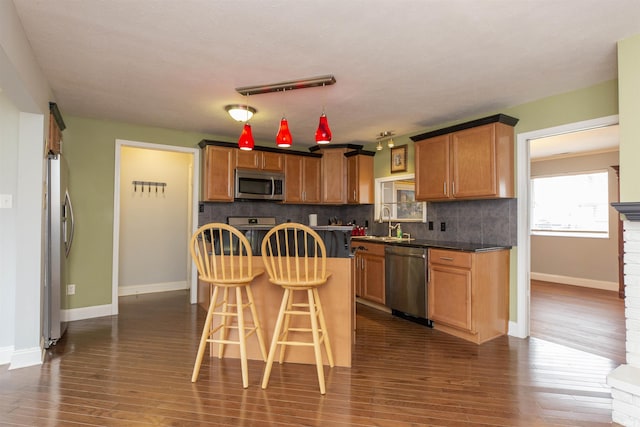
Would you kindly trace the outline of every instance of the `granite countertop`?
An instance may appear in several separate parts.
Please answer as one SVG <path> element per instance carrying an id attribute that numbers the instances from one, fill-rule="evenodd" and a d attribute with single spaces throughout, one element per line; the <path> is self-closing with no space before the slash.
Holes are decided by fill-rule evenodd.
<path id="1" fill-rule="evenodd" d="M 429 240 L 425 239 L 396 239 L 388 240 L 383 237 L 379 238 L 372 236 L 352 236 L 352 240 L 357 241 L 364 241 L 383 244 L 399 246 L 422 247 L 463 251 L 472 252 L 482 252 L 506 249 L 510 249 L 510 246 L 486 243 L 461 242 Z"/>

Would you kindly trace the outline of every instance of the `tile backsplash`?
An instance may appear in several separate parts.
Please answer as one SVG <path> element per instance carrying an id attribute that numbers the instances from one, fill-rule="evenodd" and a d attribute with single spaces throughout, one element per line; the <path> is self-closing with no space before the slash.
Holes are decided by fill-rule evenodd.
<path id="1" fill-rule="evenodd" d="M 466 242 L 515 246 L 517 242 L 517 199 L 497 199 L 427 203 L 427 223 L 402 223 L 402 230 L 416 238 L 429 240 Z M 328 225 L 331 217 L 336 217 L 345 224 L 354 220 L 359 225 L 364 225 L 367 221 L 369 226 L 368 234 L 386 235 L 388 231 L 386 223 L 381 224 L 374 221 L 374 205 L 344 205 L 340 206 L 320 205 L 295 205 L 266 202 L 239 201 L 232 203 L 203 203 L 199 217 L 199 224 L 211 222 L 226 222 L 228 216 L 274 216 L 277 223 L 289 221 L 308 224 L 310 214 L 314 213 L 318 215 L 318 225 Z M 433 222 L 433 230 L 429 230 L 429 221 Z M 445 231 L 441 231 L 441 223 L 445 223 Z"/>

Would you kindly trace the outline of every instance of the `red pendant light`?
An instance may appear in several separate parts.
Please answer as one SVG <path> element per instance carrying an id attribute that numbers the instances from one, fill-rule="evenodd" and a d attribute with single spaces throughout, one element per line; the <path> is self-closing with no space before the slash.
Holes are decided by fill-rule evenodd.
<path id="1" fill-rule="evenodd" d="M 238 143 L 239 148 L 242 150 L 249 151 L 253 150 L 254 146 L 254 140 L 252 135 L 251 124 L 245 123 L 241 134 Z"/>
<path id="2" fill-rule="evenodd" d="M 332 138 L 332 134 L 328 124 L 327 118 L 324 112 L 323 112 L 319 120 L 319 125 L 315 135 L 316 143 L 319 144 L 328 144 Z"/>
<path id="3" fill-rule="evenodd" d="M 284 148 L 291 147 L 292 143 L 292 137 L 288 126 L 288 122 L 284 116 L 281 120 L 280 127 L 276 137 L 276 143 L 278 147 Z"/>

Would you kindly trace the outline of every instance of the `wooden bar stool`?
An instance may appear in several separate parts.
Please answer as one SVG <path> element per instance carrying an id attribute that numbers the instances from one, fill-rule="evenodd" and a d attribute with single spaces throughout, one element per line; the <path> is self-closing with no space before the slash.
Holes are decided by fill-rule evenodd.
<path id="1" fill-rule="evenodd" d="M 330 275 L 326 271 L 326 249 L 323 241 L 315 231 L 305 225 L 294 223 L 285 223 L 271 229 L 264 237 L 261 247 L 262 258 L 271 283 L 282 286 L 284 291 L 272 339 L 262 382 L 263 390 L 267 387 L 277 346 L 281 345 L 279 363 L 283 363 L 286 346 L 311 346 L 314 350 L 318 378 L 321 394 L 326 394 L 321 346 L 323 343 L 329 364 L 333 368 L 334 362 L 328 332 L 317 288 L 325 283 Z M 292 325 L 292 316 L 308 317 L 311 327 L 301 327 Z M 297 291 L 306 291 L 306 301 L 296 302 L 294 296 Z M 310 340 L 302 341 L 298 337 L 302 333 L 310 334 Z"/>
<path id="2" fill-rule="evenodd" d="M 251 284 L 254 278 L 264 273 L 262 268 L 253 268 L 251 247 L 246 237 L 238 230 L 224 223 L 210 223 L 199 228 L 192 236 L 190 242 L 190 252 L 198 271 L 199 279 L 210 284 L 212 288 L 211 298 L 198 350 L 191 381 L 196 383 L 207 343 L 211 344 L 210 353 L 213 357 L 213 343 L 218 344 L 218 359 L 223 358 L 225 344 L 239 344 L 240 353 L 243 387 L 248 388 L 248 374 L 246 344 L 246 339 L 255 333 L 257 337 L 263 360 L 266 360 L 266 347 L 255 307 Z M 231 339 L 229 335 L 230 330 L 237 330 L 238 340 Z M 245 319 L 245 311 L 249 307 L 251 319 Z M 214 325 L 214 317 L 218 317 L 219 323 Z M 243 290 L 248 301 L 244 301 Z"/>

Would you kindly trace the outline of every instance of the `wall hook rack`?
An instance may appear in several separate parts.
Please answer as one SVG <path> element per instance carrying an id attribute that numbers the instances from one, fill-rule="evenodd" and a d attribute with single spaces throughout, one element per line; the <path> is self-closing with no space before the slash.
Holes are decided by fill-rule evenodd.
<path id="1" fill-rule="evenodd" d="M 162 193 L 166 192 L 165 191 L 165 187 L 167 186 L 167 183 L 163 182 L 145 181 L 131 181 L 134 186 L 134 192 L 137 192 L 138 186 L 140 186 L 141 192 L 145 192 L 145 186 L 147 187 L 148 191 L 148 192 L 152 192 L 151 187 L 155 187 L 155 191 L 157 194 L 158 190 L 158 186 L 162 188 Z"/>

